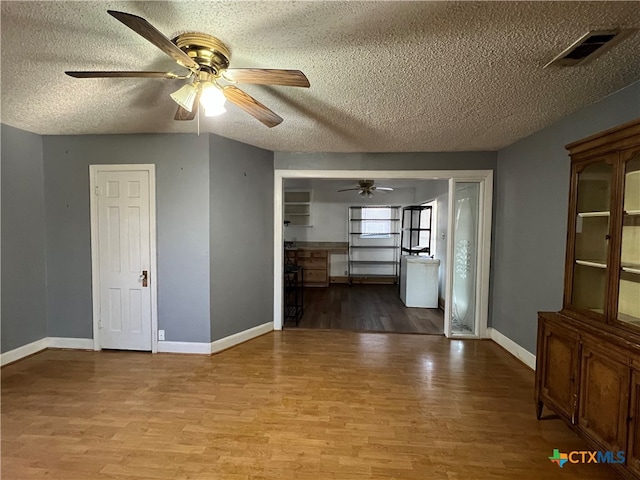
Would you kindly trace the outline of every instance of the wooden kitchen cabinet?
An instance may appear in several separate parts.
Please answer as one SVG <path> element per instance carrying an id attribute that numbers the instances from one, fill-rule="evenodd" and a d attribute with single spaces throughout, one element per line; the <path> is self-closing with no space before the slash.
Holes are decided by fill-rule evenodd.
<path id="1" fill-rule="evenodd" d="M 539 312 L 535 401 L 538 418 L 544 406 L 555 412 L 586 440 L 592 450 L 625 452 L 625 463 L 611 464 L 626 478 L 640 480 L 640 119 L 566 146 L 571 157 L 571 174 L 563 308 L 560 312 Z"/>
<path id="2" fill-rule="evenodd" d="M 297 250 L 297 264 L 303 268 L 304 282 L 305 287 L 327 287 L 329 284 L 329 278 L 328 274 L 329 270 L 328 261 L 328 252 L 325 250 Z"/>

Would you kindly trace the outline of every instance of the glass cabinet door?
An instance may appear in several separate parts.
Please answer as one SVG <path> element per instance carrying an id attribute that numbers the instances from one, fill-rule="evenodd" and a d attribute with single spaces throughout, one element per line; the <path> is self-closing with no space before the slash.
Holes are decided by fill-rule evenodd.
<path id="1" fill-rule="evenodd" d="M 609 242 L 611 191 L 613 165 L 604 160 L 587 164 L 583 170 L 578 173 L 577 186 L 577 213 L 575 221 L 575 244 L 573 282 L 571 303 L 575 306 L 603 314 L 606 305 L 607 265 Z"/>
<path id="2" fill-rule="evenodd" d="M 618 298 L 618 320 L 640 326 L 640 152 L 636 152 L 634 156 L 624 164 L 624 187 L 622 229 L 621 259 Z"/>

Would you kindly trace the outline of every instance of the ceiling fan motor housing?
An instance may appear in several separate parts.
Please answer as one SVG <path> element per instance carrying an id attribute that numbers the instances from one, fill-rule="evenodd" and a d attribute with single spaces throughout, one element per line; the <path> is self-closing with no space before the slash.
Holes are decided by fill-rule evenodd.
<path id="1" fill-rule="evenodd" d="M 176 37 L 171 41 L 177 46 L 205 70 L 210 70 L 213 75 L 219 75 L 221 71 L 229 67 L 230 57 L 230 51 L 222 41 L 215 37 L 207 34 L 194 32 L 187 32 Z"/>

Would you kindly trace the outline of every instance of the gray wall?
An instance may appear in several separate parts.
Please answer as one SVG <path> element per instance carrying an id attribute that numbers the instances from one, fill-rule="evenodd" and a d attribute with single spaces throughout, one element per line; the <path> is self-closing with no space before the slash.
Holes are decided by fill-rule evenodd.
<path id="1" fill-rule="evenodd" d="M 496 152 L 459 152 L 413 153 L 307 153 L 275 152 L 274 157 L 274 165 L 276 169 L 348 170 L 472 170 L 487 170 L 496 168 Z"/>
<path id="2" fill-rule="evenodd" d="M 498 172 L 496 185 L 497 209 L 495 220 L 492 303 L 492 326 L 531 352 L 536 352 L 537 311 L 559 311 L 562 307 L 565 247 L 566 241 L 570 161 L 564 145 L 639 117 L 640 113 L 640 81 L 629 87 L 571 115 L 548 127 L 498 152 Z"/>
<path id="3" fill-rule="evenodd" d="M 212 340 L 216 340 L 273 320 L 273 152 L 212 135 L 210 139 L 210 210 L 211 214 L 210 235 L 211 265 L 210 269 L 211 327 Z"/>
<path id="4" fill-rule="evenodd" d="M 0 352 L 5 352 L 43 338 L 47 336 L 46 299 L 46 265 L 45 216 L 42 137 L 9 126 L 1 125 L 1 233 L 2 255 L 1 312 L 1 332 Z"/>
<path id="5" fill-rule="evenodd" d="M 166 331 L 166 341 L 210 342 L 209 297 L 209 135 L 149 135 L 47 136 L 43 138 L 47 236 L 48 306 L 49 337 L 92 338 L 89 164 L 115 164 L 152 163 L 156 165 L 158 288 L 158 326 Z"/>

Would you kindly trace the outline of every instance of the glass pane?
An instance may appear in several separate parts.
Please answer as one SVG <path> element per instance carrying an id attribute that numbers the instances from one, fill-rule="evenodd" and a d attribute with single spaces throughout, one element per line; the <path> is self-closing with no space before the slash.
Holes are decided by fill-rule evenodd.
<path id="1" fill-rule="evenodd" d="M 476 312 L 476 269 L 478 253 L 477 246 L 480 183 L 456 183 L 454 203 L 454 217 L 453 290 L 451 316 L 451 334 L 476 334 L 475 324 Z"/>
<path id="2" fill-rule="evenodd" d="M 572 295 L 572 305 L 592 310 L 600 313 L 604 313 L 607 272 L 608 241 L 610 213 L 612 166 L 602 161 L 587 166 L 578 176 L 576 231 L 574 277 Z"/>
<path id="3" fill-rule="evenodd" d="M 612 166 L 604 161 L 600 161 L 589 165 L 578 175 L 578 194 L 577 196 L 579 213 L 590 212 L 609 212 L 611 197 L 611 184 Z"/>
<path id="4" fill-rule="evenodd" d="M 622 233 L 621 266 L 619 289 L 618 314 L 618 319 L 627 322 L 640 325 L 640 152 L 625 164 L 624 211 Z"/>

